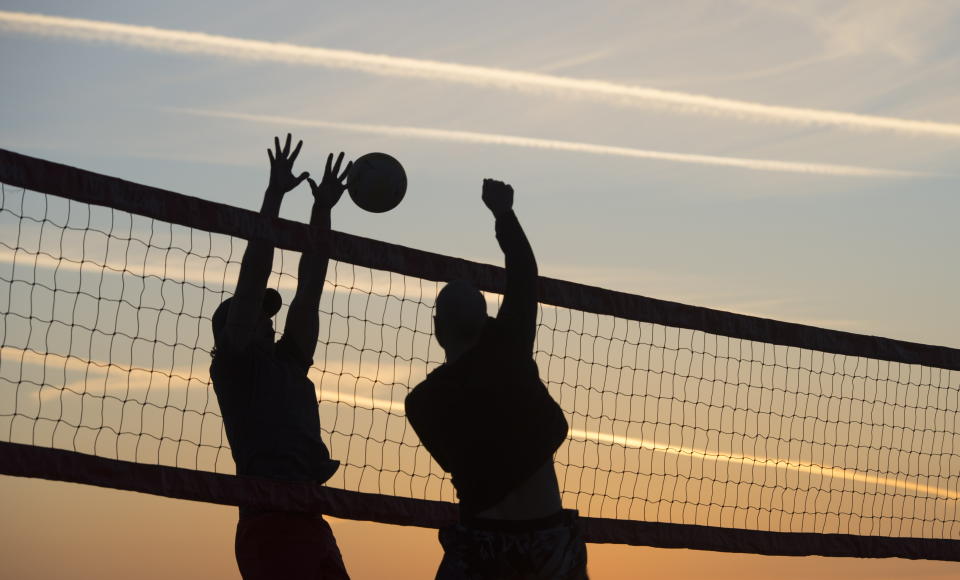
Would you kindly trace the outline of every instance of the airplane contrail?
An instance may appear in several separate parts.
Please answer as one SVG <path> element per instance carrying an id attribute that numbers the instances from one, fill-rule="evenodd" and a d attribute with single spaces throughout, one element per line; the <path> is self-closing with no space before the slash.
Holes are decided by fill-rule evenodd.
<path id="1" fill-rule="evenodd" d="M 590 431 L 573 428 L 567 436 L 572 440 L 618 445 L 629 448 L 642 449 L 679 456 L 686 456 L 704 461 L 715 461 L 814 474 L 853 482 L 866 483 L 954 500 L 960 499 L 960 492 L 951 489 L 928 485 L 894 477 L 885 477 L 848 469 L 782 458 L 770 458 L 661 443 L 655 441 L 598 431 Z M 90 364 L 103 369 L 113 367 L 120 374 L 135 372 L 150 373 L 150 370 L 67 355 L 41 353 L 33 350 L 9 346 L 0 347 L 0 359 L 18 359 L 24 363 L 44 366 L 54 362 L 60 369 L 69 366 L 81 369 Z M 321 402 L 331 403 L 342 402 L 355 407 L 382 410 L 395 415 L 404 415 L 404 405 L 402 401 L 385 399 L 317 388 L 317 395 Z M 170 376 L 186 383 L 192 382 L 198 385 L 209 385 L 209 377 L 183 368 L 184 374 L 175 373 Z M 79 385 L 73 392 L 78 395 L 85 391 L 85 385 Z M 57 389 L 53 388 L 47 393 L 48 397 L 54 396 Z"/>
<path id="2" fill-rule="evenodd" d="M 673 455 L 687 456 L 706 461 L 717 461 L 758 466 L 821 475 L 856 482 L 876 484 L 882 486 L 952 499 L 960 499 L 960 492 L 945 488 L 921 484 L 903 479 L 877 476 L 848 469 L 780 458 L 768 458 L 717 451 L 712 451 L 683 446 L 665 444 L 643 439 L 622 436 L 596 431 L 589 431 L 572 428 L 568 436 L 571 440 L 590 441 L 661 452 Z M 358 397 L 345 393 L 322 391 L 324 400 L 331 401 L 340 401 L 363 408 L 378 409 L 389 412 L 404 411 L 402 402 L 366 397 Z"/>
<path id="3" fill-rule="evenodd" d="M 347 123 L 231 112 L 173 108 L 167 110 L 189 114 L 287 126 L 304 126 L 396 137 L 553 150 L 612 156 L 647 159 L 680 163 L 730 167 L 753 170 L 841 176 L 870 177 L 915 177 L 929 175 L 922 173 L 855 166 L 742 158 L 668 152 L 595 144 L 485 133 L 404 126 Z"/>
<path id="4" fill-rule="evenodd" d="M 921 484 L 905 479 L 878 476 L 853 470 L 782 458 L 770 458 L 734 453 L 729 453 L 661 443 L 653 441 L 601 432 L 571 429 L 570 439 L 576 440 L 618 445 L 625 447 L 661 452 L 681 456 L 686 456 L 705 461 L 715 461 L 733 463 L 819 475 L 848 481 L 880 485 L 886 487 L 953 499 L 960 499 L 960 492 L 945 488 Z"/>
<path id="5" fill-rule="evenodd" d="M 807 108 L 774 105 L 597 80 L 576 78 L 523 71 L 369 53 L 246 39 L 186 31 L 20 12 L 0 11 L 0 28 L 27 34 L 62 37 L 132 46 L 165 52 L 209 55 L 253 62 L 281 62 L 290 64 L 356 70 L 376 75 L 410 77 L 496 88 L 501 90 L 546 93 L 616 104 L 669 106 L 680 110 L 721 115 L 737 118 L 877 131 L 956 138 L 960 137 L 960 124 L 926 121 Z"/>

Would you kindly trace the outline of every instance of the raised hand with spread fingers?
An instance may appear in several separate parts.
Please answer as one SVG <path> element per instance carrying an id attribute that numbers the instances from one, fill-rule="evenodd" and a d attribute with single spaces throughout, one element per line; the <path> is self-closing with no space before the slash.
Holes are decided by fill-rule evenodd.
<path id="1" fill-rule="evenodd" d="M 309 178 L 309 172 L 304 172 L 297 176 L 293 175 L 293 165 L 299 155 L 303 142 L 299 140 L 294 150 L 290 151 L 292 136 L 288 133 L 283 147 L 281 148 L 279 137 L 275 137 L 275 151 L 268 148 L 267 152 L 270 162 L 271 169 L 267 191 L 267 195 L 282 196 L 296 187 L 305 180 Z"/>
<path id="2" fill-rule="evenodd" d="M 314 199 L 315 207 L 330 210 L 337 204 L 346 188 L 346 179 L 353 165 L 351 160 L 341 174 L 340 169 L 345 154 L 341 151 L 334 164 L 332 152 L 328 155 L 322 180 L 319 184 L 311 178 L 307 178 L 311 188 Z"/>

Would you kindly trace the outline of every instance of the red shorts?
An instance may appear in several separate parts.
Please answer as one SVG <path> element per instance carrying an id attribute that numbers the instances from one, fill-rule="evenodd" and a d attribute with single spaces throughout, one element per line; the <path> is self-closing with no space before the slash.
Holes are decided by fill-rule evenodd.
<path id="1" fill-rule="evenodd" d="M 275 579 L 349 579 L 338 547 L 330 526 L 320 515 L 276 512 L 265 512 L 252 515 L 241 515 L 237 525 L 235 545 L 236 558 L 242 577 L 246 580 Z"/>

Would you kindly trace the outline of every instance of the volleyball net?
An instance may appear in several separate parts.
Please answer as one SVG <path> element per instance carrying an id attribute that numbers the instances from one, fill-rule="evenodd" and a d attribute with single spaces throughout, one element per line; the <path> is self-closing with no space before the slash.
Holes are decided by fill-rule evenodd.
<path id="1" fill-rule="evenodd" d="M 450 480 L 421 445 L 402 412 L 405 395 L 442 361 L 443 352 L 432 336 L 433 304 L 445 279 L 474 279 L 495 309 L 504 283 L 502 269 L 336 232 L 321 307 L 321 333 L 310 376 L 316 386 L 324 441 L 343 466 L 324 487 L 237 477 L 208 373 L 212 340 L 209 316 L 233 289 L 247 238 L 270 239 L 278 248 L 270 283 L 285 300 L 275 326 L 280 329 L 295 289 L 298 253 L 310 240 L 306 225 L 281 219 L 266 221 L 244 210 L 0 150 L 0 473 L 92 484 L 214 503 L 319 511 L 338 517 L 435 527 L 456 521 L 455 492 Z M 960 559 L 960 351 L 751 317 L 542 278 L 535 356 L 547 388 L 566 413 L 572 431 L 554 458 L 565 506 L 580 511 L 587 541 L 772 554 Z"/>

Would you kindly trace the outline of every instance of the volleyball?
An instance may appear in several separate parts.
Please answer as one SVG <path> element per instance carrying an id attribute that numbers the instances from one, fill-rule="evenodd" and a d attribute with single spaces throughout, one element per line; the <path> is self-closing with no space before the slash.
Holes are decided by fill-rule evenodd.
<path id="1" fill-rule="evenodd" d="M 378 213 L 389 211 L 398 205 L 404 196 L 407 183 L 406 175 L 402 165 L 393 157 L 385 153 L 376 152 L 366 154 L 355 160 L 347 178 L 347 189 L 351 198 L 358 206 L 367 211 Z"/>

